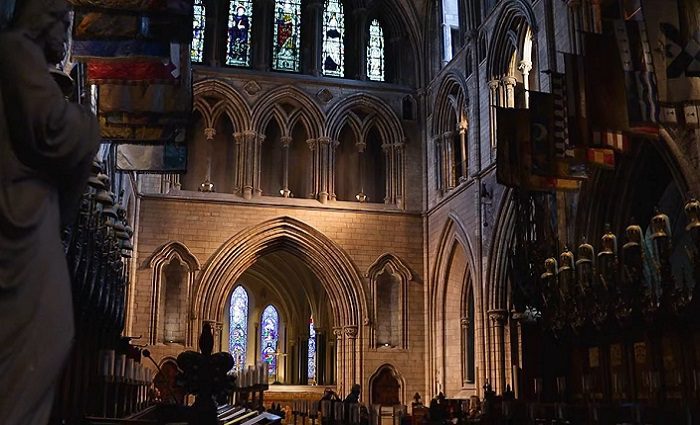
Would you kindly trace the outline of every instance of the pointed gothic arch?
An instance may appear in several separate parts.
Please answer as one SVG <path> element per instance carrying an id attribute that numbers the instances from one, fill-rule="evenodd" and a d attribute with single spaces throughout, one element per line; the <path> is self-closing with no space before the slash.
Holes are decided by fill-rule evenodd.
<path id="1" fill-rule="evenodd" d="M 235 132 L 245 131 L 250 128 L 251 117 L 251 113 L 249 105 L 233 86 L 216 79 L 207 79 L 193 84 L 194 108 L 201 112 L 206 125 L 205 128 L 214 128 L 217 121 L 222 115 L 226 115 L 232 124 Z"/>
<path id="2" fill-rule="evenodd" d="M 338 338 L 338 367 L 337 379 L 339 387 L 343 390 L 355 382 L 362 382 L 361 353 L 357 344 L 363 339 L 364 327 L 369 321 L 366 290 L 359 272 L 347 254 L 333 241 L 311 226 L 291 217 L 278 217 L 244 230 L 224 243 L 209 260 L 196 284 L 191 306 L 196 315 L 194 321 L 196 326 L 205 320 L 220 322 L 225 312 L 227 295 L 240 276 L 261 257 L 268 253 L 281 250 L 291 253 L 306 263 L 322 284 L 332 309 L 332 322 Z"/>
<path id="3" fill-rule="evenodd" d="M 152 345 L 164 341 L 164 333 L 163 326 L 168 305 L 165 303 L 172 302 L 177 303 L 184 311 L 177 312 L 175 319 L 183 328 L 184 333 L 182 343 L 192 339 L 192 327 L 190 327 L 188 303 L 191 296 L 196 274 L 201 268 L 200 262 L 185 245 L 177 241 L 172 241 L 165 244 L 155 251 L 147 263 L 148 267 L 152 269 L 152 288 L 150 332 L 149 340 Z M 179 278 L 180 282 L 170 282 L 168 278 L 164 279 L 167 269 L 171 264 L 175 265 L 180 264 L 184 265 L 184 272 L 186 276 L 173 276 L 172 279 Z M 172 299 L 166 299 L 166 289 L 171 292 L 176 289 L 177 294 L 170 294 Z"/>

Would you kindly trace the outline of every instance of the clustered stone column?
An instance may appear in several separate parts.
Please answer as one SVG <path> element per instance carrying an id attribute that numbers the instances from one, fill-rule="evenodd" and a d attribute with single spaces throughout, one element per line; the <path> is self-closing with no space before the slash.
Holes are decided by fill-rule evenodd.
<path id="1" fill-rule="evenodd" d="M 322 203 L 337 199 L 334 191 L 335 159 L 335 152 L 339 142 L 326 137 L 320 137 L 322 138 L 306 140 L 312 152 L 312 168 L 313 174 L 312 197 L 316 198 Z"/>
<path id="2" fill-rule="evenodd" d="M 505 334 L 504 329 L 508 316 L 507 311 L 500 309 L 488 311 L 488 315 L 492 322 L 493 350 L 495 364 L 493 369 L 494 383 L 494 390 L 498 393 L 503 393 L 505 390 L 506 382 L 505 359 Z"/>
<path id="3" fill-rule="evenodd" d="M 510 108 L 515 108 L 515 91 L 516 81 L 515 77 L 511 76 L 505 76 L 502 80 L 504 91 L 504 106 Z"/>
<path id="4" fill-rule="evenodd" d="M 385 191 L 386 195 L 384 200 L 385 204 L 394 204 L 401 208 L 403 207 L 404 179 L 404 160 L 405 142 L 397 142 L 395 143 L 382 144 L 382 148 L 385 155 L 386 185 Z"/>
<path id="5" fill-rule="evenodd" d="M 264 136 L 254 131 L 245 131 L 233 134 L 237 146 L 236 157 L 237 171 L 235 187 L 235 191 L 246 199 L 250 199 L 255 195 L 260 195 L 262 192 L 260 185 L 261 175 L 261 145 L 264 140 Z"/>

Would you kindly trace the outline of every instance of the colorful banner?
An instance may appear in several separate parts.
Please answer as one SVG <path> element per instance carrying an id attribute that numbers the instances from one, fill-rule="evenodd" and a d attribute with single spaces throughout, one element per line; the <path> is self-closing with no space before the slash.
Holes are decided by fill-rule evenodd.
<path id="1" fill-rule="evenodd" d="M 123 171 L 134 171 L 139 172 L 143 171 L 156 172 L 185 172 L 187 168 L 187 148 L 185 144 L 171 144 L 161 145 L 125 144 L 117 145 L 117 156 L 116 165 L 118 170 Z"/>

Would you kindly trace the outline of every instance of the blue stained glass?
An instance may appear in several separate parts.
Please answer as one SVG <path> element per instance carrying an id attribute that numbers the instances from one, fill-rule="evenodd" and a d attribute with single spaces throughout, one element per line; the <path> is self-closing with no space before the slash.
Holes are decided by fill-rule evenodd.
<path id="1" fill-rule="evenodd" d="M 195 0 L 194 5 L 193 35 L 191 46 L 191 61 L 199 63 L 203 62 L 204 44 L 204 37 L 206 20 L 205 17 L 205 7 L 202 0 Z"/>
<path id="2" fill-rule="evenodd" d="M 273 69 L 285 71 L 299 71 L 300 43 L 301 4 L 300 0 L 277 0 L 275 3 L 275 18 L 273 40 Z"/>
<path id="3" fill-rule="evenodd" d="M 234 364 L 233 371 L 239 371 L 243 369 L 246 361 L 247 344 L 248 304 L 248 295 L 246 291 L 242 286 L 238 286 L 232 293 L 230 306 L 229 351 L 233 357 Z"/>
<path id="4" fill-rule="evenodd" d="M 229 2 L 228 37 L 228 42 L 226 63 L 229 65 L 241 66 L 250 67 L 250 46 L 252 19 L 252 0 L 234 0 Z"/>
<path id="5" fill-rule="evenodd" d="M 375 18 L 370 25 L 369 30 L 369 37 L 367 49 L 367 75 L 370 80 L 375 81 L 384 81 L 384 37 L 382 28 L 377 20 Z"/>
<path id="6" fill-rule="evenodd" d="M 344 15 L 342 3 L 338 0 L 326 0 L 325 4 L 323 26 L 323 50 L 322 63 L 324 75 L 342 77 L 344 76 Z"/>
<path id="7" fill-rule="evenodd" d="M 269 304 L 263 311 L 261 319 L 261 357 L 268 367 L 268 376 L 275 377 L 277 369 L 277 353 L 279 322 L 279 315 L 276 308 Z"/>
<path id="8" fill-rule="evenodd" d="M 311 316 L 309 326 L 308 354 L 308 379 L 315 382 L 316 378 L 316 332 L 314 326 L 313 318 Z"/>

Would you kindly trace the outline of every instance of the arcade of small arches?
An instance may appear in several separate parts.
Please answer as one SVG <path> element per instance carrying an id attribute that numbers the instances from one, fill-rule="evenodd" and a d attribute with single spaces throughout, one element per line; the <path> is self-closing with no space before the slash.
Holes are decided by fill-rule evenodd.
<path id="1" fill-rule="evenodd" d="M 234 88 L 219 80 L 205 80 L 195 84 L 195 134 L 189 158 L 190 171 L 177 182 L 183 190 L 213 191 L 234 193 L 247 199 L 262 196 L 309 198 L 325 203 L 329 201 L 354 201 L 388 204 L 402 209 L 405 189 L 404 173 L 406 136 L 398 116 L 382 99 L 366 94 L 351 95 L 324 111 L 308 95 L 293 87 L 279 87 L 260 97 L 251 107 Z"/>

